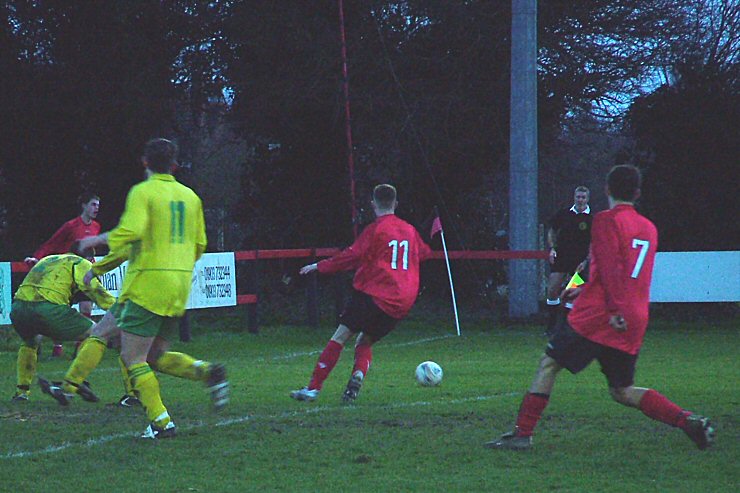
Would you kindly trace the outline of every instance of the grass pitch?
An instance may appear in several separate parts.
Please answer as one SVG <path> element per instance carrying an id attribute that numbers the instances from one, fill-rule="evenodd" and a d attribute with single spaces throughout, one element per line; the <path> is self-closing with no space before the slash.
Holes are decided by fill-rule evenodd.
<path id="1" fill-rule="evenodd" d="M 314 404 L 291 401 L 287 393 L 306 384 L 317 357 L 334 328 L 264 327 L 258 335 L 230 331 L 218 332 L 196 324 L 194 341 L 173 347 L 194 356 L 227 363 L 232 389 L 232 402 L 222 414 L 212 414 L 202 385 L 161 375 L 163 398 L 179 429 L 177 438 L 158 442 L 135 439 L 147 424 L 143 411 L 110 406 L 122 393 L 115 351 L 110 350 L 90 380 L 101 401 L 95 405 L 79 401 L 64 409 L 34 388 L 31 402 L 19 404 L 9 402 L 14 388 L 17 338 L 0 343 L 0 383 L 5 395 L 0 402 L 0 491 L 106 492 L 381 491 L 553 491 L 686 492 L 737 491 L 740 486 L 738 416 L 740 363 L 737 356 L 740 334 L 734 321 L 688 329 L 676 322 L 653 323 L 638 364 L 637 384 L 656 388 L 683 407 L 711 416 L 718 428 L 717 444 L 707 452 L 698 451 L 683 433 L 612 402 L 596 364 L 577 376 L 562 374 L 535 436 L 535 447 L 530 451 L 511 453 L 483 449 L 482 444 L 509 429 L 545 343 L 541 327 L 527 326 L 466 327 L 459 338 L 428 323 L 407 322 L 374 348 L 373 365 L 355 406 L 342 406 L 338 400 L 351 371 L 352 351 L 348 348 Z M 413 379 L 415 365 L 429 358 L 439 363 L 446 373 L 441 387 L 421 388 Z M 48 343 L 39 362 L 39 375 L 60 379 L 70 360 L 52 360 Z"/>

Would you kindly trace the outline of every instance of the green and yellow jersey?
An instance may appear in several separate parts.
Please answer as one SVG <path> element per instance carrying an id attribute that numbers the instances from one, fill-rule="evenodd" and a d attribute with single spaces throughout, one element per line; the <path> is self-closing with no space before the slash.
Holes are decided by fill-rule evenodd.
<path id="1" fill-rule="evenodd" d="M 108 235 L 109 254 L 100 262 L 93 264 L 93 271 L 97 276 L 108 271 L 120 263 L 120 259 L 128 256 L 129 262 L 118 302 L 131 301 L 153 313 L 162 316 L 180 316 L 184 313 L 191 286 L 191 280 L 195 262 L 204 253 L 207 243 L 201 199 L 189 188 L 177 182 L 172 175 L 154 173 L 145 181 L 134 186 L 129 192 L 120 222 Z"/>
<path id="2" fill-rule="evenodd" d="M 106 310 L 115 303 L 115 298 L 105 289 L 97 278 L 93 279 L 89 286 L 84 283 L 83 278 L 92 266 L 91 262 L 74 254 L 49 255 L 40 260 L 29 272 L 18 289 L 14 298 L 20 301 L 37 302 L 44 301 L 58 305 L 69 305 L 74 295 L 80 291 L 84 293 L 99 306 Z"/>

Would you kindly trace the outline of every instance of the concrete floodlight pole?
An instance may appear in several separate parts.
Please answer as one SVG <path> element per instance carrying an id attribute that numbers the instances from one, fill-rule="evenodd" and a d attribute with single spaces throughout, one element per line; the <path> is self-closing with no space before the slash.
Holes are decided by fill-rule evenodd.
<path id="1" fill-rule="evenodd" d="M 509 220 L 510 248 L 514 250 L 537 250 L 538 206 L 537 98 L 537 0 L 512 0 L 511 77 L 510 155 Z M 537 260 L 511 260 L 509 266 L 509 315 L 513 318 L 527 317 L 538 312 L 538 295 Z"/>

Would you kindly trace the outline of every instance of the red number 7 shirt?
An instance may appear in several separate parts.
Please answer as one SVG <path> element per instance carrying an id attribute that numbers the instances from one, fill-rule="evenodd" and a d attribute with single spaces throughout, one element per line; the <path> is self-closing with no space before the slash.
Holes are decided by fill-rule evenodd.
<path id="1" fill-rule="evenodd" d="M 589 340 L 632 354 L 638 354 L 648 323 L 649 293 L 658 238 L 657 230 L 652 222 L 637 212 L 632 205 L 621 204 L 607 211 L 600 212 L 594 217 L 592 226 L 590 280 L 576 300 L 567 320 L 574 330 Z M 617 313 L 622 315 L 627 323 L 627 331 L 617 332 L 608 324 L 610 316 Z"/>

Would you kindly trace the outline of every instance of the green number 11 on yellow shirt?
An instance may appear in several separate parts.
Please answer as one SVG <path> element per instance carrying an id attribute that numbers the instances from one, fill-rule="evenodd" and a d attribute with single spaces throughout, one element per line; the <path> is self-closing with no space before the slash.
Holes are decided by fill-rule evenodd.
<path id="1" fill-rule="evenodd" d="M 185 203 L 182 201 L 170 201 L 171 223 L 171 234 L 170 243 L 184 243 L 184 234 L 185 212 Z"/>

